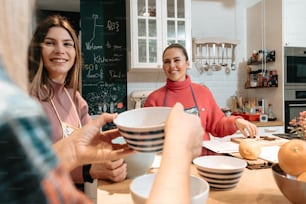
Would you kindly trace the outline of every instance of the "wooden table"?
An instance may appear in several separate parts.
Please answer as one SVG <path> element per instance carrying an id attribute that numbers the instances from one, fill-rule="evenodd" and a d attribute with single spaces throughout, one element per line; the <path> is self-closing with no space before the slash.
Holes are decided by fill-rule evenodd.
<path id="1" fill-rule="evenodd" d="M 209 193 L 207 204 L 250 204 L 254 203 L 263 204 L 272 204 L 276 203 L 283 204 L 291 204 L 282 194 L 278 188 L 274 180 L 271 168 L 266 169 L 259 169 L 253 170 L 245 169 L 240 181 L 236 187 L 230 190 L 222 191 L 215 190 L 211 189 Z M 112 183 L 100 180 L 99 180 L 98 184 L 97 193 L 97 204 L 103 203 L 110 204 L 133 204 L 129 190 L 130 178 L 124 181 L 119 183 Z M 199 176 L 195 167 L 191 164 L 191 173 L 194 175 Z M 155 172 L 158 170 L 156 169 L 150 171 Z"/>

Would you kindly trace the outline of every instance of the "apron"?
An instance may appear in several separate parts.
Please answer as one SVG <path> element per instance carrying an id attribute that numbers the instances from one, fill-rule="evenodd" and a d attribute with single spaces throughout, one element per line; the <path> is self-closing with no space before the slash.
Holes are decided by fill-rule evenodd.
<path id="1" fill-rule="evenodd" d="M 195 103 L 195 106 L 189 108 L 185 108 L 184 111 L 187 113 L 193 114 L 199 116 L 200 116 L 200 111 L 199 111 L 197 102 L 195 96 L 194 92 L 191 85 L 190 86 L 190 87 L 194 103 Z M 166 88 L 166 91 L 164 101 L 164 106 L 167 106 L 168 92 L 168 88 Z"/>
<path id="2" fill-rule="evenodd" d="M 75 114 L 75 116 L 78 120 L 79 125 L 76 127 L 66 122 L 62 121 L 60 116 L 52 99 L 51 98 L 51 103 L 59 121 L 61 125 L 63 134 L 63 138 L 67 137 L 73 133 L 76 130 L 82 127 L 81 122 L 76 109 L 75 105 L 68 92 L 66 88 L 64 88 L 64 90 L 67 96 L 71 102 L 71 104 Z"/>

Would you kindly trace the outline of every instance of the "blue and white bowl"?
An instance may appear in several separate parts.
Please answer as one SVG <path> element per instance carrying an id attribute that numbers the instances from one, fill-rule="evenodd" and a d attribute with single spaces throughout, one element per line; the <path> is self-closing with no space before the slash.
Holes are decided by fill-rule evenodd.
<path id="1" fill-rule="evenodd" d="M 194 159 L 193 162 L 197 169 L 200 176 L 209 183 L 210 187 L 214 189 L 222 190 L 226 190 L 230 189 L 235 188 L 238 184 L 245 168 L 247 165 L 246 161 L 241 159 L 229 156 L 219 155 L 212 155 L 208 156 L 201 156 Z"/>
<path id="2" fill-rule="evenodd" d="M 164 131 L 165 123 L 171 108 L 167 107 L 143 107 L 145 108 L 134 109 L 123 112 L 119 114 L 117 118 L 113 121 L 126 141 L 129 147 L 139 152 L 161 152 L 163 148 L 164 138 Z"/>

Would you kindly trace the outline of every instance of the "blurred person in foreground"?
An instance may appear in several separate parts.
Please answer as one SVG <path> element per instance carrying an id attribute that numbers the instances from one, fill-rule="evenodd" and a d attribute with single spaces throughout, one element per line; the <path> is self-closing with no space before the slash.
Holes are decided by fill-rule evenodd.
<path id="1" fill-rule="evenodd" d="M 163 60 L 163 70 L 167 78 L 166 84 L 162 87 L 152 92 L 147 98 L 144 104 L 145 107 L 156 106 L 164 106 L 171 107 L 178 102 L 182 103 L 186 112 L 199 116 L 201 119 L 202 126 L 205 133 L 202 140 L 210 140 L 210 134 L 217 137 L 222 137 L 233 134 L 238 130 L 246 136 L 254 137 L 258 132 L 257 126 L 239 116 L 234 116 L 226 117 L 216 102 L 208 87 L 198 84 L 192 82 L 189 76 L 186 72 L 190 64 L 186 49 L 181 44 L 170 44 L 164 51 L 162 56 Z M 202 155 L 215 154 L 204 148 L 203 149 Z"/>
<path id="2" fill-rule="evenodd" d="M 35 1 L 29 0 L 5 0 L 1 2 L 0 13 L 0 114 L 0 133 L 1 137 L 0 150 L 1 155 L 0 164 L 0 190 L 1 194 L 0 199 L 0 203 L 90 203 L 83 193 L 79 192 L 74 186 L 68 173 L 78 166 L 92 163 L 94 164 L 111 160 L 116 160 L 129 155 L 134 152 L 125 145 L 112 144 L 111 140 L 121 135 L 115 130 L 100 132 L 101 128 L 105 123 L 113 121 L 117 114 L 104 114 L 74 132 L 68 137 L 59 141 L 52 146 L 50 138 L 51 134 L 51 126 L 40 104 L 34 100 L 28 95 L 27 64 L 27 46 L 29 42 L 31 31 L 32 13 Z M 11 13 L 18 13 L 18 17 L 12 18 Z"/>
<path id="3" fill-rule="evenodd" d="M 51 132 L 51 127 L 42 107 L 28 95 L 27 84 L 28 86 L 26 61 L 27 45 L 31 32 L 32 13 L 35 1 L 31 0 L 2 0 L 0 11 L 0 133 L 1 142 L 0 147 L 1 158 L 0 163 L 0 193 L 0 203 L 92 203 L 82 192 L 78 191 L 74 186 L 69 173 L 73 169 L 78 166 L 90 163 L 97 163 L 108 160 L 115 160 L 135 153 L 124 145 L 113 144 L 109 142 L 120 135 L 117 129 L 101 132 L 101 128 L 104 124 L 113 120 L 118 115 L 114 114 L 103 114 L 83 127 L 76 130 L 69 136 L 52 145 L 50 138 Z M 172 110 L 166 123 L 165 132 L 166 136 L 161 166 L 154 184 L 154 188 L 147 203 L 190 203 L 189 187 L 190 163 L 194 157 L 198 156 L 201 148 L 200 141 L 204 134 L 198 117 L 184 113 L 181 105 L 177 103 Z M 18 13 L 20 18 L 11 18 L 11 13 Z M 173 168 L 178 171 L 174 174 Z M 163 184 L 167 181 L 167 185 Z"/>
<path id="4" fill-rule="evenodd" d="M 40 102 L 52 124 L 52 134 L 51 139 L 54 144 L 63 138 L 67 137 L 77 129 L 87 124 L 91 119 L 88 110 L 88 104 L 79 92 L 80 82 L 80 76 L 82 63 L 80 47 L 76 33 L 69 21 L 65 17 L 58 15 L 52 15 L 43 20 L 36 28 L 29 46 L 29 55 L 28 59 L 29 77 L 30 84 L 29 89 L 31 95 Z M 78 167 L 71 172 L 73 180 L 80 189 L 83 189 L 84 182 L 92 183 L 94 179 L 108 179 L 115 182 L 119 182 L 125 179 L 127 175 L 127 167 L 123 157 L 115 161 L 108 161 L 97 164 L 90 164 Z"/>

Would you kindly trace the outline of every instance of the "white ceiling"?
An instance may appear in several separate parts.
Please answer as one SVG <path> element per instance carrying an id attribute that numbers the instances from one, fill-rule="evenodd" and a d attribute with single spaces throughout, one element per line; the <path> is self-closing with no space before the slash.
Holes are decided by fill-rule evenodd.
<path id="1" fill-rule="evenodd" d="M 80 10 L 80 0 L 36 0 L 37 4 L 37 8 L 39 9 L 48 10 L 65 11 L 70 11 L 79 12 Z"/>

